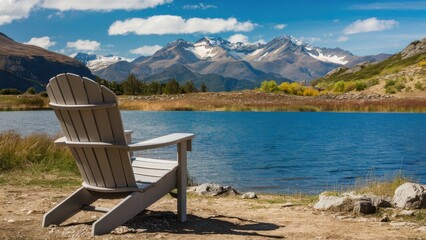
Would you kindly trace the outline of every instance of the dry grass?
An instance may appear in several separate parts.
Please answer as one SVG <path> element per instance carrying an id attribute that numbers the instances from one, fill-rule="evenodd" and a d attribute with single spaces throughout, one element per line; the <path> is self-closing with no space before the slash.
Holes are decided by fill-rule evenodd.
<path id="1" fill-rule="evenodd" d="M 142 96 L 138 97 L 124 96 L 120 96 L 120 108 L 128 110 L 167 111 L 297 111 L 333 111 L 356 112 L 426 112 L 426 98 L 413 98 L 363 99 L 328 99 L 321 97 L 313 97 L 295 96 L 284 94 L 279 94 L 265 93 L 253 91 L 240 91 L 242 92 L 214 93 L 197 93 L 181 95 L 167 96 L 162 95 L 146 97 Z"/>

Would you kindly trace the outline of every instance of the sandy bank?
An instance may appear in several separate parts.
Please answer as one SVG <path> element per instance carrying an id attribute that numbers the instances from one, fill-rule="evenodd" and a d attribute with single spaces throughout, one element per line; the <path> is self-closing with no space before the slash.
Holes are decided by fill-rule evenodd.
<path id="1" fill-rule="evenodd" d="M 96 238 L 103 239 L 212 239 L 261 239 L 266 238 L 307 239 L 426 239 L 426 226 L 416 223 L 410 223 L 396 219 L 391 222 L 383 223 L 379 221 L 380 216 L 365 217 L 316 211 L 308 205 L 312 198 L 289 196 L 260 195 L 258 199 L 250 200 L 237 197 L 201 197 L 190 194 L 188 198 L 188 221 L 184 223 L 177 223 L 175 219 L 176 200 L 168 196 L 153 205 L 124 226 L 117 228 L 114 233 L 108 234 Z M 90 224 L 100 215 L 92 212 L 79 213 L 59 227 L 41 228 L 42 215 L 76 188 L 59 189 L 53 188 L 8 186 L 4 185 L 0 190 L 0 239 L 66 239 L 71 238 L 84 239 L 90 237 Z M 112 201 L 106 201 L 101 204 L 107 207 L 113 205 Z M 286 206 L 288 202 L 292 202 L 292 206 Z"/>

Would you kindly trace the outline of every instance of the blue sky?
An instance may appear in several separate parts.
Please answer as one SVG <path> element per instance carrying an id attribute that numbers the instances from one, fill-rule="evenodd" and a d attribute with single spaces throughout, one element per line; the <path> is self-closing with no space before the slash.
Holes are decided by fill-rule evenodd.
<path id="1" fill-rule="evenodd" d="M 314 46 L 325 47 L 339 47 L 358 55 L 365 55 L 381 53 L 394 53 L 399 51 L 412 41 L 426 37 L 426 1 L 368 1 L 364 0 L 352 1 L 331 0 L 325 1 L 314 1 L 300 0 L 294 1 L 276 0 L 119 0 L 0 0 L 0 31 L 19 42 L 37 45 L 53 51 L 69 55 L 79 52 L 87 52 L 99 54 L 112 54 L 128 58 L 135 58 L 141 55 L 149 55 L 168 43 L 180 38 L 193 42 L 205 36 L 217 36 L 234 41 L 259 42 L 267 42 L 280 35 L 292 35 Z"/>

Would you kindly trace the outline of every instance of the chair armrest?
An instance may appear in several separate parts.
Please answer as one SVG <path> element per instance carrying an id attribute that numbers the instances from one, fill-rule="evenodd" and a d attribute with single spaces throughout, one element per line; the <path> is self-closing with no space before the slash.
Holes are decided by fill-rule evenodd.
<path id="1" fill-rule="evenodd" d="M 57 146 L 66 146 L 66 137 L 64 136 L 65 137 L 58 138 L 58 139 L 54 141 L 54 145 Z"/>
<path id="2" fill-rule="evenodd" d="M 131 136 L 133 132 L 133 130 L 124 130 L 124 132 L 126 144 L 131 144 L 131 138 L 132 138 Z"/>
<path id="3" fill-rule="evenodd" d="M 194 134 L 184 133 L 173 133 L 175 134 L 171 134 L 156 138 L 128 145 L 129 150 L 132 151 L 136 151 L 150 149 L 158 148 L 171 145 L 177 144 L 182 142 L 187 141 L 187 151 L 191 151 L 192 146 L 191 141 L 194 137 Z"/>

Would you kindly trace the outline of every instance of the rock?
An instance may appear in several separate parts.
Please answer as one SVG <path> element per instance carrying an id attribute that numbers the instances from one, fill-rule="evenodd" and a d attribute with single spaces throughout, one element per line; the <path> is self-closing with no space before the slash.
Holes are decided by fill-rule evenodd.
<path id="1" fill-rule="evenodd" d="M 370 196 L 372 204 L 377 208 L 381 207 L 382 208 L 387 208 L 392 207 L 391 201 L 392 203 L 392 198 L 390 197 L 384 197 L 374 196 Z"/>
<path id="2" fill-rule="evenodd" d="M 253 199 L 257 198 L 257 195 L 253 192 L 246 192 L 248 193 L 244 193 L 241 197 L 243 199 Z"/>
<path id="3" fill-rule="evenodd" d="M 391 221 L 387 214 L 384 214 L 382 218 L 381 217 L 380 222 L 390 222 Z"/>
<path id="4" fill-rule="evenodd" d="M 371 201 L 365 200 L 362 200 L 355 202 L 353 210 L 354 213 L 368 214 L 372 214 L 376 213 L 376 207 L 374 206 L 373 205 Z"/>
<path id="5" fill-rule="evenodd" d="M 328 197 L 327 192 L 322 192 L 319 197 L 319 201 L 314 205 L 314 209 L 321 210 L 336 210 L 338 211 L 349 210 L 353 209 L 353 205 L 351 204 L 352 200 L 350 200 L 350 198 L 346 196 L 341 197 L 333 196 L 329 196 Z"/>
<path id="6" fill-rule="evenodd" d="M 411 210 L 403 210 L 396 215 L 398 216 L 413 216 L 415 215 L 415 211 Z"/>
<path id="7" fill-rule="evenodd" d="M 413 183 L 409 183 L 407 182 L 398 187 L 395 191 L 395 194 L 392 200 L 393 205 L 398 208 L 412 209 L 423 208 L 421 207 L 426 207 L 426 192 L 425 187 L 419 184 Z"/>
<path id="8" fill-rule="evenodd" d="M 240 195 L 238 191 L 233 188 L 229 186 L 222 186 L 218 184 L 212 183 L 205 183 L 198 186 L 190 188 L 188 191 L 198 193 L 196 194 L 201 195 L 216 196 L 223 195 L 228 196 L 226 195 L 231 195 L 235 196 L 236 195 Z"/>
<path id="9" fill-rule="evenodd" d="M 290 202 L 288 202 L 284 204 L 281 206 L 283 208 L 290 207 L 294 206 L 294 204 Z"/>

